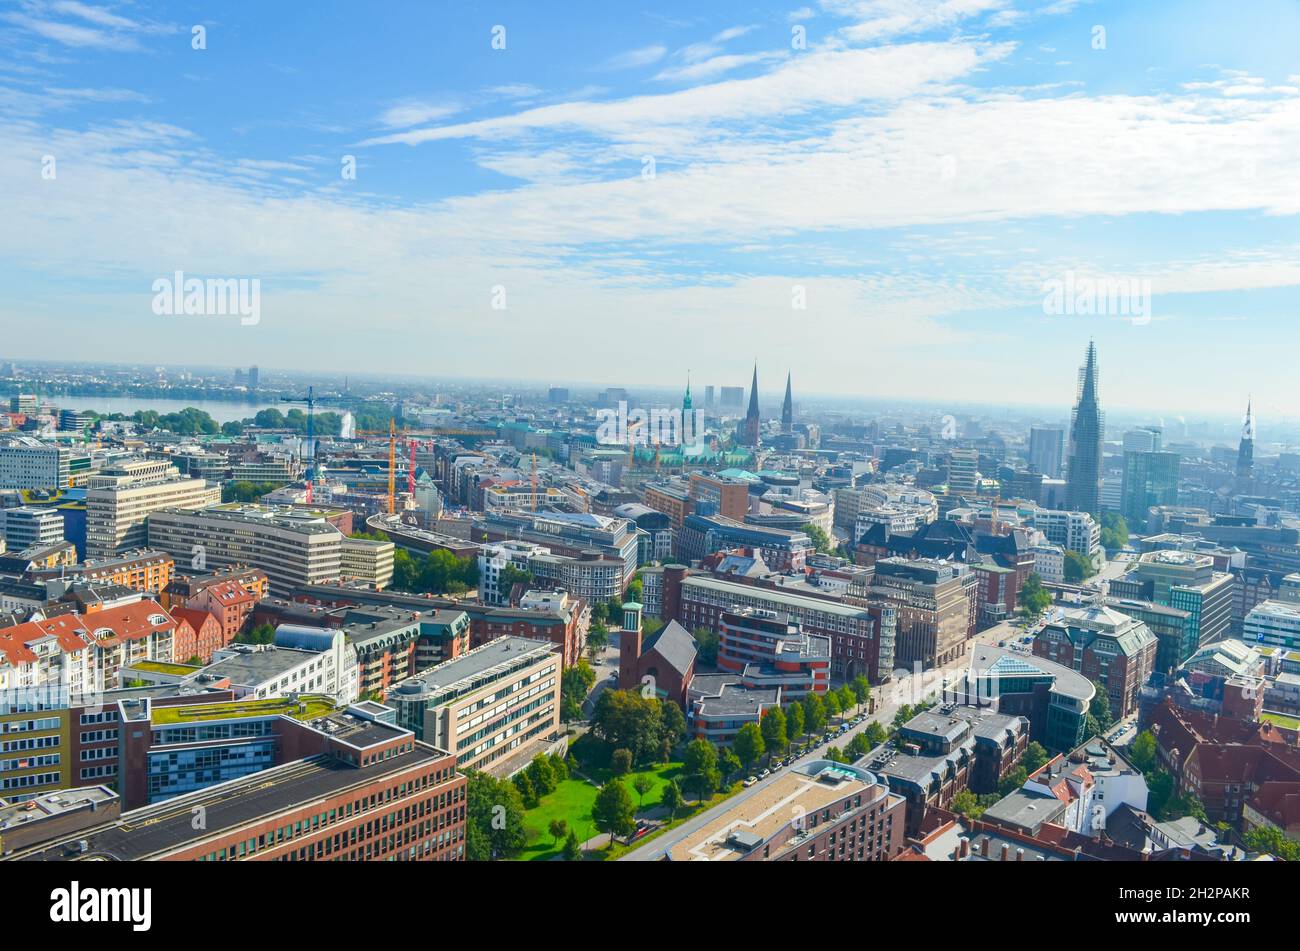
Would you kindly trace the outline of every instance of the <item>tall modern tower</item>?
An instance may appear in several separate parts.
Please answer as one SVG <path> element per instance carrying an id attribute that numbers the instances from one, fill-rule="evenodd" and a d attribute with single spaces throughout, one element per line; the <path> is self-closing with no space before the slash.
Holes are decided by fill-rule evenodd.
<path id="1" fill-rule="evenodd" d="M 791 376 L 788 371 L 787 378 L 787 382 L 782 412 L 782 432 L 788 434 L 793 432 L 793 414 L 792 399 Z"/>
<path id="2" fill-rule="evenodd" d="M 1090 341 L 1084 366 L 1080 370 L 1077 402 L 1072 415 L 1067 463 L 1066 506 L 1070 510 L 1090 513 L 1096 515 L 1099 511 L 1100 486 L 1102 474 L 1102 447 L 1104 428 L 1104 418 L 1098 404 L 1097 383 L 1098 372 L 1095 345 Z"/>
<path id="3" fill-rule="evenodd" d="M 742 443 L 751 448 L 758 448 L 760 443 L 761 421 L 758 399 L 757 367 L 755 363 L 751 387 L 749 405 L 742 431 Z"/>
<path id="4" fill-rule="evenodd" d="M 1242 429 L 1236 466 L 1236 474 L 1240 480 L 1249 480 L 1253 475 L 1253 452 L 1255 437 L 1255 424 L 1251 402 L 1248 398 L 1248 406 Z"/>

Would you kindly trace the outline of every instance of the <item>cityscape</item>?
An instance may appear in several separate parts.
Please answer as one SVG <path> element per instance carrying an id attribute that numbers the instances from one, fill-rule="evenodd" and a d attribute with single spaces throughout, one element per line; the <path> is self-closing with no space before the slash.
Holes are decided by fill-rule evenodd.
<path id="1" fill-rule="evenodd" d="M 5 221 L 0 333 L 0 864 L 52 883 L 50 922 L 152 925 L 151 914 L 202 909 L 192 882 L 136 875 L 156 862 L 439 862 L 515 875 L 550 861 L 561 877 L 603 862 L 663 871 L 680 862 L 871 862 L 909 893 L 936 872 L 891 863 L 1010 863 L 979 878 L 989 897 L 1038 862 L 1082 867 L 1043 895 L 1076 894 L 1096 923 L 1248 926 L 1280 864 L 1300 861 L 1300 413 L 1293 403 L 1300 112 L 1294 3 L 1126 5 L 1098 0 L 859 0 L 543 11 L 526 4 L 342 6 L 19 0 L 0 16 L 0 211 Z M 1046 924 L 1079 914 L 1063 896 L 1025 912 Z"/>

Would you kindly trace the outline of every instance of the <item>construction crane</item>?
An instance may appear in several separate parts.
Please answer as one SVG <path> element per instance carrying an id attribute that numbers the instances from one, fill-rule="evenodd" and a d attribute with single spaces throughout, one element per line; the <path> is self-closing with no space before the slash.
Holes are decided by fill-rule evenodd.
<path id="1" fill-rule="evenodd" d="M 390 419 L 389 442 L 388 496 L 387 501 L 388 514 L 395 515 L 395 476 L 396 454 L 396 436 L 395 421 Z"/>
<path id="2" fill-rule="evenodd" d="M 537 507 L 538 475 L 537 470 L 537 461 L 536 452 L 533 450 L 532 457 L 530 482 L 531 494 L 531 510 L 536 513 Z"/>
<path id="3" fill-rule="evenodd" d="M 307 431 L 306 435 L 309 455 L 306 484 L 306 501 L 310 504 L 313 500 L 313 487 L 316 476 L 316 446 L 314 430 L 314 408 L 317 402 L 335 403 L 349 401 L 345 398 L 325 396 L 316 397 L 314 393 L 314 386 L 309 386 L 306 396 L 296 397 L 282 396 L 281 401 L 286 403 L 305 404 L 307 408 Z"/>

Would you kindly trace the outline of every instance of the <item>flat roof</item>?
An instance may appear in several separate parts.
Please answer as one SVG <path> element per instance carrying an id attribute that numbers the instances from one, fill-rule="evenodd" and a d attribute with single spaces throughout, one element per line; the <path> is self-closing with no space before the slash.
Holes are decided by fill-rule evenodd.
<path id="1" fill-rule="evenodd" d="M 150 722 L 155 726 L 169 726 L 190 723 L 229 719 L 287 715 L 301 721 L 317 719 L 335 710 L 334 700 L 321 696 L 311 695 L 295 699 L 284 698 L 235 700 L 208 704 L 179 704 L 162 706 L 151 703 L 150 712 Z"/>
<path id="2" fill-rule="evenodd" d="M 865 608 L 843 604 L 838 602 L 800 595 L 776 589 L 740 584 L 719 579 L 700 576 L 689 576 L 683 581 L 683 585 L 703 587 L 721 593 L 743 593 L 747 596 L 779 603 L 804 610 L 821 612 L 856 618 L 871 618 L 870 612 Z"/>
<path id="3" fill-rule="evenodd" d="M 499 637 L 459 657 L 439 664 L 410 678 L 397 686 L 395 696 L 400 697 L 404 691 L 409 694 L 418 692 L 419 687 L 403 691 L 407 685 L 418 684 L 428 691 L 444 689 L 482 677 L 494 669 L 523 658 L 539 659 L 543 654 L 554 652 L 555 645 L 549 641 L 510 635 Z"/>
<path id="4" fill-rule="evenodd" d="M 758 787 L 753 794 L 740 793 L 744 798 L 715 819 L 684 838 L 667 851 L 673 861 L 736 861 L 794 821 L 796 814 L 810 815 L 839 800 L 877 785 L 875 777 L 865 770 L 823 760 L 810 763 L 782 773 Z"/>
<path id="5" fill-rule="evenodd" d="M 126 813 L 119 820 L 91 830 L 83 830 L 15 856 L 34 861 L 65 861 L 72 857 L 65 852 L 67 844 L 85 839 L 90 849 L 74 857 L 78 860 L 157 860 L 193 843 L 315 801 L 449 755 L 417 740 L 410 751 L 361 766 L 350 766 L 328 756 L 317 756 L 254 773 L 240 779 L 184 795 Z M 206 811 L 207 831 L 197 835 L 191 824 L 197 807 Z"/>
<path id="6" fill-rule="evenodd" d="M 229 678 L 231 682 L 242 686 L 260 684 L 277 677 L 321 655 L 316 652 L 285 647 L 269 647 L 262 650 L 242 652 L 209 665 L 201 669 L 204 675 L 221 678 Z"/>

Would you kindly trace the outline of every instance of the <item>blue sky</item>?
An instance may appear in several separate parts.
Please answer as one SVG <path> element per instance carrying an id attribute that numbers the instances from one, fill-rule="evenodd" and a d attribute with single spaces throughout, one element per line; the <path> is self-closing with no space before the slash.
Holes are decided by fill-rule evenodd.
<path id="1" fill-rule="evenodd" d="M 745 383 L 754 358 L 775 387 L 788 367 L 809 392 L 1064 405 L 1088 337 L 1096 338 L 1103 363 L 1103 398 L 1113 407 L 1236 411 L 1250 391 L 1262 416 L 1290 415 L 1300 278 L 1300 64 L 1300 7 L 1291 1 L 1110 3 L 1063 0 L 823 0 L 819 3 L 412 3 L 220 4 L 19 0 L 0 7 L 0 315 L 5 357 L 101 359 L 380 370 L 439 375 L 666 385 L 691 369 L 699 383 Z M 261 280 L 260 321 L 154 315 L 152 281 L 180 270 L 191 276 Z M 1150 282 L 1152 320 L 1044 313 L 1044 283 L 1067 275 Z M 203 26 L 206 49 L 193 49 L 194 26 Z"/>

